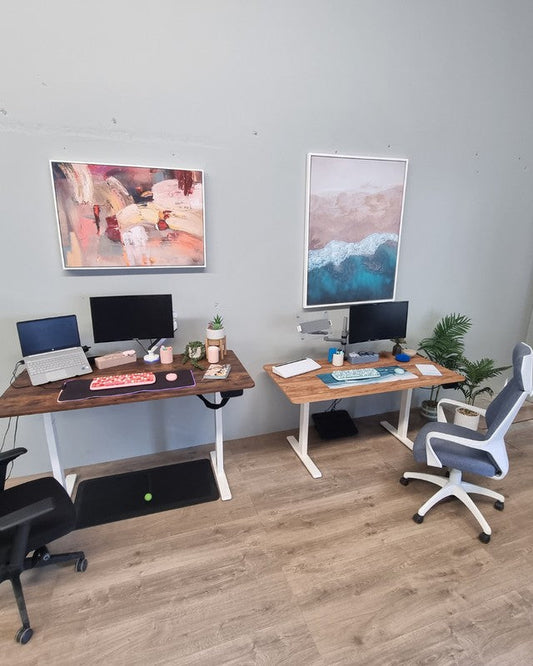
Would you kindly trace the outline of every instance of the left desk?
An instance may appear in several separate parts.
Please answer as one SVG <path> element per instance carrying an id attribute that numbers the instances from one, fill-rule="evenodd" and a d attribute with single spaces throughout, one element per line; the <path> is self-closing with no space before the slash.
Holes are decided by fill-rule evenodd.
<path id="1" fill-rule="evenodd" d="M 214 395 L 213 401 L 207 400 L 214 413 L 215 429 L 215 449 L 210 452 L 212 466 L 222 500 L 231 500 L 231 493 L 224 469 L 222 409 L 228 398 L 241 394 L 243 390 L 254 387 L 254 382 L 233 351 L 227 351 L 223 362 L 231 365 L 231 372 L 225 380 L 201 380 L 205 371 L 193 369 L 190 362 L 184 366 L 182 355 L 175 355 L 172 364 L 147 364 L 142 361 L 103 370 L 95 370 L 93 374 L 81 378 L 91 378 L 103 375 L 121 374 L 138 371 L 169 372 L 180 369 L 188 368 L 192 370 L 197 385 L 173 390 L 147 391 L 126 395 L 105 396 L 59 403 L 57 399 L 64 381 L 60 381 L 39 386 L 32 386 L 25 371 L 17 379 L 14 385 L 22 388 L 9 387 L 0 398 L 0 417 L 10 417 L 39 414 L 43 415 L 46 439 L 54 477 L 72 494 L 76 478 L 73 474 L 65 476 L 64 470 L 60 460 L 57 435 L 54 416 L 58 412 L 165 399 L 180 398 L 194 395 L 199 396 Z"/>

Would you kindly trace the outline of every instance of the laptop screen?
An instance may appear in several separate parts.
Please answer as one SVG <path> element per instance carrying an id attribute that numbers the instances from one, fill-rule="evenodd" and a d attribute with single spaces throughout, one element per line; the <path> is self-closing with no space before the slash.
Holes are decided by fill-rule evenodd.
<path id="1" fill-rule="evenodd" d="M 35 320 L 16 322 L 22 353 L 24 357 L 40 353 L 80 346 L 80 341 L 76 315 L 68 315 Z"/>

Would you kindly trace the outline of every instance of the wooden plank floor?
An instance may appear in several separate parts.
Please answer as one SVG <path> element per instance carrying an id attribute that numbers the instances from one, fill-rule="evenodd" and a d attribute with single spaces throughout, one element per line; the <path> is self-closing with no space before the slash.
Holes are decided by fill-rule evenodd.
<path id="1" fill-rule="evenodd" d="M 506 495 L 505 512 L 496 512 L 488 500 L 479 502 L 493 529 L 492 543 L 483 546 L 476 538 L 480 530 L 470 513 L 458 501 L 445 502 L 431 511 L 422 525 L 416 525 L 410 517 L 434 489 L 421 481 L 403 487 L 398 481 L 403 471 L 418 468 L 409 451 L 379 427 L 379 417 L 360 419 L 357 438 L 322 442 L 312 432 L 310 450 L 324 477 L 314 481 L 290 449 L 283 432 L 228 442 L 225 467 L 235 499 L 228 502 L 219 501 L 73 532 L 51 546 L 52 551 L 84 549 L 90 564 L 85 574 L 75 573 L 73 567 L 51 567 L 22 574 L 34 635 L 29 644 L 20 647 L 13 639 L 20 622 L 9 583 L 0 585 L 0 647 L 3 663 L 21 665 L 118 664 L 204 666 L 253 664 L 299 666 L 442 664 L 508 665 L 533 663 L 533 483 L 533 405 L 521 412 L 508 437 L 511 470 L 502 482 L 486 482 Z M 201 448 L 81 468 L 82 478 L 206 456 L 206 448 Z"/>

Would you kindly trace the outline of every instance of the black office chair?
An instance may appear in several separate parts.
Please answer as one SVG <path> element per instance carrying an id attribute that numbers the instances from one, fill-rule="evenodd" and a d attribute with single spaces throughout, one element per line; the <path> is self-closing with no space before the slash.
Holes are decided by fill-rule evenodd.
<path id="1" fill-rule="evenodd" d="M 69 533 L 75 526 L 75 511 L 74 506 L 67 492 L 53 477 L 46 477 L 19 484 L 8 489 L 4 488 L 8 464 L 27 450 L 23 448 L 17 448 L 0 454 L 0 583 L 9 579 L 12 585 L 22 622 L 22 626 L 14 637 L 17 642 L 24 644 L 29 641 L 33 633 L 29 620 L 19 574 L 28 569 L 57 563 L 75 560 L 75 570 L 81 572 L 87 569 L 87 561 L 82 551 L 55 555 L 50 554 L 45 544 Z"/>

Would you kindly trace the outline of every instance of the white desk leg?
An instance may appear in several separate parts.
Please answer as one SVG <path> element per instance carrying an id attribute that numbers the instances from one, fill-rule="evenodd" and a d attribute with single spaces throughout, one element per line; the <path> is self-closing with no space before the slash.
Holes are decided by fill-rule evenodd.
<path id="1" fill-rule="evenodd" d="M 413 442 L 407 437 L 409 417 L 412 395 L 412 389 L 408 389 L 401 392 L 401 401 L 398 424 L 398 428 L 394 428 L 391 424 L 386 421 L 382 421 L 381 425 L 387 430 L 408 448 L 411 450 L 413 449 Z"/>
<path id="2" fill-rule="evenodd" d="M 222 500 L 230 500 L 232 496 L 224 469 L 223 448 L 223 436 L 222 409 L 214 409 L 215 421 L 215 450 L 210 452 L 211 463 L 220 494 Z M 222 400 L 220 393 L 215 393 L 215 402 L 218 403 Z"/>
<path id="3" fill-rule="evenodd" d="M 287 439 L 293 449 L 313 478 L 319 478 L 323 475 L 308 454 L 308 441 L 309 419 L 309 403 L 304 403 L 300 405 L 299 435 L 297 440 L 294 436 L 288 436 Z"/>
<path id="4" fill-rule="evenodd" d="M 76 474 L 70 474 L 65 477 L 63 469 L 60 463 L 57 442 L 57 436 L 54 415 L 51 413 L 43 413 L 45 432 L 53 474 L 54 478 L 66 489 L 69 495 L 72 495 L 73 489 L 76 479 Z"/>

